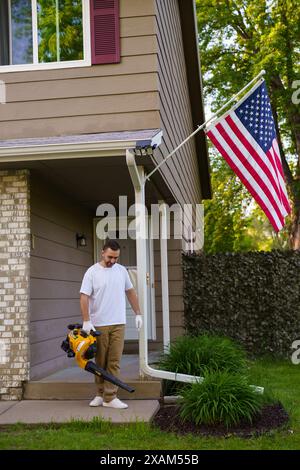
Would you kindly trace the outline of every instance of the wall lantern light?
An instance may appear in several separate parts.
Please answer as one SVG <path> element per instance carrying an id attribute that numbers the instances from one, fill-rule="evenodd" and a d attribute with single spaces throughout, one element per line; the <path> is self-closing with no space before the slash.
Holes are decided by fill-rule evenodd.
<path id="1" fill-rule="evenodd" d="M 86 238 L 84 234 L 81 235 L 77 233 L 76 236 L 77 247 L 86 247 L 87 245 L 87 243 Z"/>

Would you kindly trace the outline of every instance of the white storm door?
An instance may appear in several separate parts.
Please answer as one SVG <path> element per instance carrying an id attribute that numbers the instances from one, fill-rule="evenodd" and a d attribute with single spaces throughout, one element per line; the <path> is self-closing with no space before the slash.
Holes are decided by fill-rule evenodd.
<path id="1" fill-rule="evenodd" d="M 148 339 L 156 339 L 155 316 L 155 307 L 154 298 L 155 300 L 154 287 L 153 246 L 151 240 L 147 240 L 147 251 L 146 255 L 147 261 L 147 282 L 148 324 Z M 130 238 L 124 239 L 118 239 L 118 230 L 117 233 L 117 237 L 111 237 L 117 240 L 121 248 L 118 262 L 127 268 L 131 280 L 138 295 L 137 286 L 136 242 L 135 239 Z M 138 333 L 135 326 L 135 315 L 126 297 L 126 319 L 125 340 L 138 340 Z M 96 234 L 96 228 L 97 222 L 102 218 L 94 218 L 94 259 L 96 264 L 100 259 L 102 247 L 104 243 L 103 240 L 98 238 Z M 116 227 L 118 228 L 118 218 Z M 108 218 L 107 221 L 109 223 Z"/>

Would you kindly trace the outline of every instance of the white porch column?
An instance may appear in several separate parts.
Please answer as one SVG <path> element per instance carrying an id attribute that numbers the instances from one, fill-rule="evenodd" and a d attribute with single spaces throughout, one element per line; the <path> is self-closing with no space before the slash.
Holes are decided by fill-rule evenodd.
<path id="1" fill-rule="evenodd" d="M 147 286 L 147 277 L 146 279 L 147 267 L 146 263 L 147 255 L 147 249 L 146 238 L 148 235 L 146 221 L 145 194 L 145 178 L 144 167 L 136 165 L 134 151 L 129 148 L 126 153 L 126 159 L 132 182 L 134 187 L 135 195 L 136 236 L 137 279 L 138 298 L 141 311 L 143 318 L 143 325 L 139 333 L 139 355 L 140 377 L 144 376 L 143 368 L 148 361 L 148 328 L 147 321 L 148 317 Z"/>
<path id="2" fill-rule="evenodd" d="M 168 241 L 167 209 L 166 205 L 163 201 L 159 201 L 160 221 L 160 249 L 161 271 L 161 281 L 162 303 L 163 332 L 163 348 L 164 352 L 168 351 L 170 340 L 170 329 L 169 306 L 169 296 L 168 273 L 168 252 L 167 239 Z"/>

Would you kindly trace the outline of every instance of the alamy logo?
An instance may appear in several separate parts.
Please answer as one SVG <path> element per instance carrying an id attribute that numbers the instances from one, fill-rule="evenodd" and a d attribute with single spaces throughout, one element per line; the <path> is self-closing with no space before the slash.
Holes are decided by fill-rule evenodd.
<path id="1" fill-rule="evenodd" d="M 6 102 L 6 85 L 4 81 L 0 80 L 0 104 L 5 104 Z"/>
<path id="2" fill-rule="evenodd" d="M 292 349 L 296 349 L 295 350 L 292 355 L 291 358 L 292 363 L 296 365 L 300 364 L 300 340 L 295 340 L 292 344 Z"/>
<path id="3" fill-rule="evenodd" d="M 169 205 L 164 203 L 162 204 L 153 204 L 148 208 L 141 204 L 134 204 L 129 207 L 126 194 L 119 196 L 119 205 L 116 207 L 108 203 L 102 204 L 97 207 L 96 216 L 100 219 L 96 226 L 96 232 L 97 238 L 103 240 L 107 237 L 111 238 L 128 239 L 150 239 L 154 240 L 163 239 L 183 239 L 189 243 L 191 251 L 199 250 L 203 247 L 204 241 L 204 208 L 202 204 L 184 204 L 183 207 L 178 204 Z M 145 218 L 152 223 L 149 224 L 145 223 Z M 165 224 L 163 229 L 162 222 L 163 216 Z"/>

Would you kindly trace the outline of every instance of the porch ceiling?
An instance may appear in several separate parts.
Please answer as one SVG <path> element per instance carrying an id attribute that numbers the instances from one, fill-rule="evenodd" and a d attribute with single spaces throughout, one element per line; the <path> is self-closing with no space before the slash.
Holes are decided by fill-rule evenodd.
<path id="1" fill-rule="evenodd" d="M 98 205 L 104 202 L 108 202 L 117 206 L 120 194 L 128 196 L 128 204 L 134 204 L 134 192 L 126 162 L 126 148 L 157 147 L 160 143 L 162 134 L 160 129 L 139 130 L 141 131 L 128 131 L 83 135 L 64 136 L 21 139 L 0 141 L 0 169 L 29 169 L 35 176 L 47 181 L 59 190 L 90 210 L 95 211 Z M 163 199 L 169 202 L 173 201 L 173 196 L 158 171 L 155 177 L 146 186 L 146 204 L 156 203 L 158 199 Z M 146 171 L 151 171 L 155 165 L 149 155 L 136 157 L 137 164 L 145 166 Z"/>
<path id="2" fill-rule="evenodd" d="M 117 157 L 86 158 L 45 160 L 25 161 L 0 163 L 0 170 L 17 169 L 28 169 L 36 177 L 46 181 L 63 193 L 88 209 L 94 212 L 100 203 L 110 203 L 118 207 L 119 195 L 124 195 L 128 196 L 128 205 L 134 204 L 134 192 L 125 157 L 115 156 Z M 155 181 L 148 182 L 146 186 L 146 201 L 147 205 L 158 202 L 157 200 L 163 198 L 167 201 L 171 201 L 171 197 L 166 186 L 161 180 L 157 179 L 158 185 L 155 185 Z M 150 157 L 137 157 L 137 163 L 149 168 L 149 171 L 154 167 Z"/>

